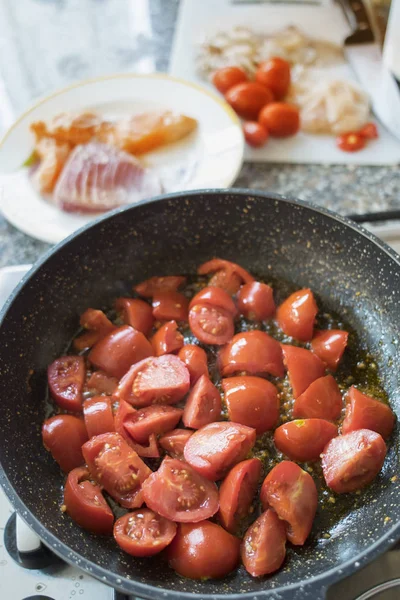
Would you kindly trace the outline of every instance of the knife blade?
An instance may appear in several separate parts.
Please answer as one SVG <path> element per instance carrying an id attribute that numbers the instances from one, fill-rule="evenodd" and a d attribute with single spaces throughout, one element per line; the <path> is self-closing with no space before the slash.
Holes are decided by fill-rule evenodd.
<path id="1" fill-rule="evenodd" d="M 358 79 L 361 86 L 369 95 L 374 113 L 387 129 L 400 140 L 400 89 L 394 77 L 384 64 L 380 45 L 375 37 L 368 14 L 361 0 L 338 0 L 353 31 L 344 41 L 344 48 L 345 54 Z"/>

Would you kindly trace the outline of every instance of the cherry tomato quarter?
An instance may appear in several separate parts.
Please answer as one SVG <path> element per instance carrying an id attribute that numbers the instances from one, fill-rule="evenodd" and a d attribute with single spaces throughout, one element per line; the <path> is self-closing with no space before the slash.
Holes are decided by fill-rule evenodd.
<path id="1" fill-rule="evenodd" d="M 276 100 L 282 100 L 288 92 L 290 85 L 291 78 L 290 65 L 287 61 L 279 57 L 273 57 L 266 61 L 259 64 L 255 77 L 256 81 L 271 90 Z"/>
<path id="2" fill-rule="evenodd" d="M 311 349 L 327 366 L 332 371 L 336 371 L 345 350 L 348 338 L 348 332 L 341 330 L 320 330 L 314 332 L 314 336 L 311 342 Z"/>
<path id="3" fill-rule="evenodd" d="M 143 508 L 129 512 L 121 517 L 115 522 L 114 529 L 114 536 L 115 540 L 122 550 L 135 557 L 143 557 L 152 556 L 164 550 L 171 542 L 175 536 L 177 527 L 175 523 L 164 518 L 147 508 Z"/>
<path id="4" fill-rule="evenodd" d="M 173 521 L 182 523 L 186 522 L 195 523 L 211 517 L 218 511 L 219 505 L 218 490 L 215 484 L 203 477 L 185 462 L 165 456 L 160 468 L 150 476 L 143 485 L 144 498 L 147 506 L 162 516 Z"/>
<path id="5" fill-rule="evenodd" d="M 366 138 L 360 133 L 355 132 L 351 132 L 338 136 L 336 140 L 337 146 L 340 150 L 347 152 L 356 152 L 362 150 L 366 145 Z"/>
<path id="6" fill-rule="evenodd" d="M 190 437 L 192 435 L 193 431 L 178 428 L 168 432 L 159 438 L 159 443 L 161 447 L 165 450 L 170 457 L 179 459 L 180 460 L 184 460 L 184 448 L 186 443 Z"/>
<path id="7" fill-rule="evenodd" d="M 84 419 L 87 432 L 89 438 L 104 433 L 115 431 L 114 419 L 111 400 L 108 396 L 95 396 L 85 401 L 83 408 Z"/>
<path id="8" fill-rule="evenodd" d="M 284 359 L 284 363 L 288 371 L 289 380 L 293 391 L 293 395 L 295 399 L 302 394 L 315 380 L 321 378 L 325 373 L 324 365 L 320 359 L 310 351 L 306 349 L 284 344 L 282 344 L 282 350 Z"/>
<path id="9" fill-rule="evenodd" d="M 184 295 L 176 291 L 165 291 L 163 292 L 156 292 L 153 297 L 152 305 L 154 318 L 160 321 L 169 321 L 173 320 L 178 321 L 187 321 L 188 317 L 188 309 L 189 301 Z"/>
<path id="10" fill-rule="evenodd" d="M 222 309 L 228 313 L 234 318 L 237 314 L 237 308 L 230 295 L 224 290 L 222 288 L 209 286 L 209 287 L 204 288 L 194 296 L 190 303 L 189 307 L 190 309 L 199 304 Z"/>
<path id="11" fill-rule="evenodd" d="M 229 89 L 238 84 L 248 81 L 247 73 L 241 68 L 236 66 L 231 67 L 224 67 L 217 70 L 213 73 L 212 78 L 212 82 L 219 92 L 225 94 Z"/>
<path id="12" fill-rule="evenodd" d="M 279 138 L 293 136 L 300 130 L 300 118 L 299 109 L 294 105 L 282 102 L 272 102 L 263 107 L 258 118 L 260 124 L 266 128 L 271 136 Z"/>
<path id="13" fill-rule="evenodd" d="M 232 468 L 221 484 L 219 492 L 220 496 L 220 507 L 218 515 L 220 521 L 224 528 L 231 533 L 235 533 L 240 520 L 247 515 L 257 490 L 262 468 L 261 461 L 256 458 L 252 458 L 239 463 Z"/>
<path id="14" fill-rule="evenodd" d="M 44 447 L 49 450 L 56 461 L 64 472 L 68 472 L 84 464 L 84 459 L 81 448 L 88 438 L 87 431 L 83 419 L 70 415 L 55 415 L 44 422 L 42 428 L 42 436 Z"/>
<path id="15" fill-rule="evenodd" d="M 138 410 L 134 410 L 130 416 L 124 420 L 124 427 L 135 441 L 141 444 L 147 443 L 151 434 L 159 435 L 168 431 L 174 428 L 180 420 L 183 412 L 182 410 L 172 406 L 158 405 L 152 405 Z"/>
<path id="16" fill-rule="evenodd" d="M 189 310 L 189 324 L 192 332 L 201 343 L 215 345 L 223 345 L 233 338 L 234 332 L 233 316 L 226 310 L 205 304 L 197 304 Z"/>
<path id="17" fill-rule="evenodd" d="M 163 324 L 151 338 L 151 342 L 156 356 L 161 356 L 167 354 L 171 354 L 180 350 L 184 344 L 184 340 L 183 335 L 179 332 L 176 321 L 169 321 Z"/>
<path id="18" fill-rule="evenodd" d="M 259 114 L 262 108 L 273 102 L 274 98 L 272 92 L 264 86 L 256 82 L 244 82 L 231 87 L 225 95 L 226 100 L 240 117 L 250 120 L 257 120 Z"/>
<path id="19" fill-rule="evenodd" d="M 376 124 L 372 122 L 368 122 L 370 123 L 367 123 L 360 129 L 358 133 L 362 136 L 367 139 L 375 139 L 379 137 L 378 130 Z"/>
<path id="20" fill-rule="evenodd" d="M 198 346 L 191 344 L 186 344 L 178 351 L 178 356 L 182 362 L 186 365 L 190 375 L 190 384 L 192 387 L 202 375 L 208 376 L 208 370 L 207 355 L 205 351 Z"/>
<path id="21" fill-rule="evenodd" d="M 125 425 L 137 411 L 129 404 L 125 401 L 121 400 L 115 415 L 115 431 L 120 434 L 134 451 L 141 457 L 154 458 L 158 458 L 160 454 L 155 433 L 151 433 L 149 436 L 147 445 L 143 445 L 133 439 Z"/>
<path id="22" fill-rule="evenodd" d="M 133 288 L 135 292 L 144 297 L 148 298 L 152 298 L 156 292 L 176 291 L 186 283 L 186 277 L 182 276 L 165 276 L 159 277 L 152 277 L 140 283 Z"/>
<path id="23" fill-rule="evenodd" d="M 88 390 L 95 391 L 98 395 L 103 394 L 108 395 L 112 395 L 115 391 L 118 385 L 118 380 L 119 379 L 107 376 L 104 372 L 100 371 L 94 371 L 86 382 L 86 389 Z"/>
<path id="24" fill-rule="evenodd" d="M 228 410 L 230 420 L 256 429 L 257 434 L 261 434 L 271 429 L 276 425 L 279 415 L 279 401 L 276 387 L 270 382 L 259 377 L 249 376 L 239 376 L 222 380 L 222 385 L 225 396 L 225 400 Z"/>
<path id="25" fill-rule="evenodd" d="M 332 439 L 325 448 L 322 455 L 322 463 L 323 474 L 327 485 L 337 494 L 352 492 L 362 489 L 376 477 L 381 469 L 386 455 L 386 446 L 381 434 L 365 429 L 360 429 Z"/>
<path id="26" fill-rule="evenodd" d="M 182 420 L 186 428 L 198 429 L 210 423 L 220 420 L 222 406 L 220 393 L 215 386 L 206 375 L 202 375 L 191 390 L 187 399 L 183 413 Z"/>
<path id="27" fill-rule="evenodd" d="M 319 459 L 322 452 L 328 442 L 338 435 L 337 427 L 333 424 L 323 419 L 310 418 L 312 419 L 294 420 L 282 425 L 275 430 L 274 437 L 274 442 L 277 448 L 290 459 L 296 461 L 301 462 L 314 461 Z"/>
<path id="28" fill-rule="evenodd" d="M 154 320 L 152 308 L 148 303 L 140 299 L 126 298 L 121 297 L 116 300 L 115 304 L 115 308 L 122 318 L 124 323 L 143 333 L 147 337 L 150 333 L 154 324 Z"/>
<path id="29" fill-rule="evenodd" d="M 312 291 L 307 288 L 295 292 L 288 297 L 277 309 L 277 322 L 279 326 L 285 334 L 301 341 L 307 341 L 312 340 L 315 320 L 318 310 Z"/>
<path id="30" fill-rule="evenodd" d="M 47 374 L 50 393 L 56 404 L 62 408 L 71 412 L 81 412 L 83 399 L 82 393 L 85 380 L 86 372 L 84 358 L 80 356 L 64 356 L 55 360 L 48 368 Z"/>
<path id="31" fill-rule="evenodd" d="M 110 320 L 106 316 L 103 311 L 89 308 L 80 316 L 80 325 L 88 331 L 75 338 L 73 344 L 75 349 L 79 351 L 91 347 L 105 336 L 116 328 Z"/>
<path id="32" fill-rule="evenodd" d="M 273 291 L 271 287 L 263 283 L 257 282 L 252 282 L 242 286 L 237 295 L 238 307 L 240 313 L 247 318 L 253 321 L 262 321 L 272 317 L 275 312 L 275 305 L 273 297 Z"/>
<path id="33" fill-rule="evenodd" d="M 252 524 L 245 534 L 241 547 L 241 555 L 242 561 L 247 571 L 254 577 L 260 577 L 274 572 L 280 568 L 286 556 L 286 530 L 284 524 L 272 509 L 268 509 Z"/>
<path id="34" fill-rule="evenodd" d="M 335 420 L 339 418 L 341 414 L 343 404 L 342 399 L 342 395 L 337 383 L 332 375 L 329 375 L 319 378 L 312 382 L 302 394 L 295 398 L 293 409 L 293 417 L 297 418 L 301 417 L 306 418 L 310 418 L 325 419 L 329 421 Z"/>
<path id="35" fill-rule="evenodd" d="M 246 270 L 238 264 L 223 259 L 215 258 L 201 264 L 198 268 L 196 272 L 200 275 L 204 275 L 217 272 L 224 271 L 236 274 L 240 278 L 242 283 L 247 283 L 255 281 L 254 277 Z"/>
<path id="36" fill-rule="evenodd" d="M 243 130 L 245 139 L 248 144 L 253 147 L 260 147 L 264 146 L 268 142 L 269 134 L 266 128 L 256 121 L 246 121 L 243 125 Z"/>
<path id="37" fill-rule="evenodd" d="M 185 523 L 178 526 L 177 534 L 167 550 L 167 555 L 170 567 L 182 576 L 194 579 L 222 578 L 236 568 L 240 559 L 240 540 L 226 531 L 221 526 L 206 520 L 200 523 Z"/>
<path id="38" fill-rule="evenodd" d="M 275 376 L 282 377 L 284 373 L 282 351 L 280 344 L 273 338 L 264 332 L 257 330 L 250 331 L 236 334 L 227 345 L 220 350 L 218 360 L 220 371 L 223 377 L 229 376 L 239 372 L 245 372 L 251 375 L 271 374 Z"/>
<path id="39" fill-rule="evenodd" d="M 391 434 L 394 426 L 395 420 L 394 414 L 389 406 L 361 392 L 352 385 L 347 394 L 347 401 L 345 418 L 342 425 L 342 430 L 343 434 L 360 429 L 368 429 L 377 432 L 386 440 Z"/>

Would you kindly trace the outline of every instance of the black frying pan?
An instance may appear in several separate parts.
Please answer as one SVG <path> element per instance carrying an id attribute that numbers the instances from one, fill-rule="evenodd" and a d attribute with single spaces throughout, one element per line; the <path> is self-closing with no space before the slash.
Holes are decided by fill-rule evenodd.
<path id="1" fill-rule="evenodd" d="M 195 582 L 181 578 L 158 559 L 135 560 L 119 551 L 112 540 L 90 535 L 62 516 L 59 508 L 62 479 L 59 469 L 42 445 L 40 430 L 45 414 L 46 366 L 61 354 L 77 327 L 79 314 L 88 306 L 108 307 L 116 296 L 128 292 L 132 284 L 152 275 L 194 272 L 197 265 L 215 255 L 238 262 L 254 273 L 291 280 L 297 287 L 310 286 L 326 306 L 339 311 L 348 310 L 347 318 L 377 358 L 383 383 L 395 412 L 400 415 L 400 350 L 400 258 L 384 244 L 350 221 L 319 208 L 267 194 L 244 190 L 195 192 L 172 195 L 112 213 L 67 239 L 48 253 L 24 279 L 7 303 L 2 313 L 0 329 L 1 465 L 0 478 L 11 501 L 26 521 L 58 555 L 122 591 L 151 599 L 214 598 L 267 598 L 271 600 L 316 600 L 324 597 L 328 586 L 384 552 L 400 538 L 400 478 L 390 481 L 399 471 L 398 432 L 394 435 L 382 473 L 364 494 L 356 509 L 351 510 L 330 529 L 331 538 L 323 540 L 313 535 L 305 547 L 292 549 L 283 569 L 268 578 L 252 579 L 242 568 L 222 581 Z M 324 531 L 324 513 L 318 516 L 318 527 Z"/>

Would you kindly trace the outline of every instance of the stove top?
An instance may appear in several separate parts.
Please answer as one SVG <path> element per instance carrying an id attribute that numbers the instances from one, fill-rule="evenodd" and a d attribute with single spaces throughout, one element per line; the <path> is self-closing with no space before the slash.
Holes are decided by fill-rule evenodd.
<path id="1" fill-rule="evenodd" d="M 12 506 L 0 488 L 0 600 L 136 600 L 118 592 L 101 582 L 89 576 L 82 571 L 63 562 L 41 543 L 37 537 L 14 512 Z M 400 600 L 400 543 L 399 545 L 353 575 L 332 586 L 328 591 L 326 599 L 314 598 L 317 600 Z M 29 268 L 30 264 L 0 269 L 0 308 L 4 303 L 9 295 Z"/>

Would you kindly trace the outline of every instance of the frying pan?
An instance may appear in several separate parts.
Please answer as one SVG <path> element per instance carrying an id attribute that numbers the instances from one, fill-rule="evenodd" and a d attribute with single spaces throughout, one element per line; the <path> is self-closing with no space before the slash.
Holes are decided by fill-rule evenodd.
<path id="1" fill-rule="evenodd" d="M 113 540 L 92 535 L 82 530 L 60 512 L 62 477 L 56 464 L 43 447 L 40 434 L 42 421 L 49 414 L 46 399 L 46 366 L 63 352 L 76 330 L 80 313 L 89 306 L 108 307 L 116 296 L 128 293 L 132 284 L 155 274 L 194 273 L 197 265 L 213 256 L 218 256 L 237 262 L 259 276 L 276 277 L 291 281 L 297 287 L 309 286 L 329 309 L 346 312 L 347 319 L 377 359 L 383 386 L 388 393 L 392 407 L 399 417 L 400 259 L 390 248 L 353 222 L 315 206 L 266 193 L 243 190 L 217 191 L 211 190 L 169 195 L 113 212 L 73 235 L 51 250 L 27 275 L 4 307 L 0 321 L 1 481 L 12 503 L 27 523 L 57 555 L 123 592 L 150 599 L 181 600 L 196 597 L 214 599 L 264 598 L 271 600 L 314 600 L 324 597 L 329 585 L 364 565 L 394 544 L 400 537 L 399 479 L 392 476 L 399 474 L 398 430 L 393 434 L 383 471 L 352 508 L 330 525 L 322 510 L 317 519 L 318 531 L 329 531 L 329 540 L 313 535 L 305 547 L 290 549 L 284 568 L 269 577 L 254 580 L 241 568 L 221 581 L 192 581 L 178 577 L 160 558 L 136 560 L 118 550 Z"/>

